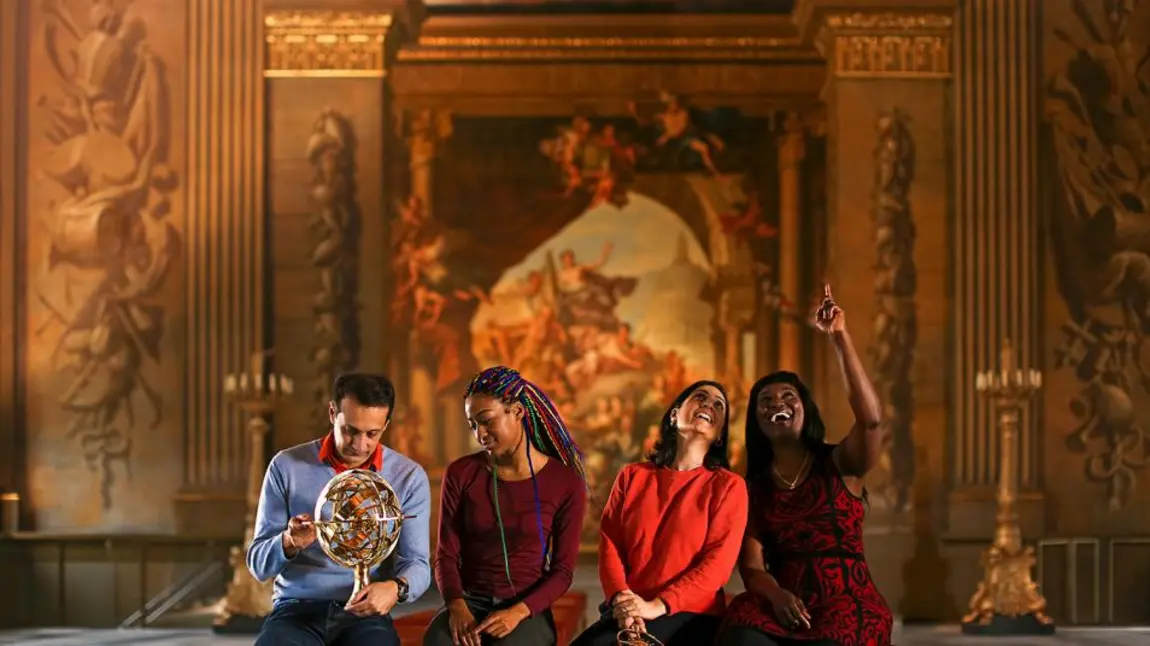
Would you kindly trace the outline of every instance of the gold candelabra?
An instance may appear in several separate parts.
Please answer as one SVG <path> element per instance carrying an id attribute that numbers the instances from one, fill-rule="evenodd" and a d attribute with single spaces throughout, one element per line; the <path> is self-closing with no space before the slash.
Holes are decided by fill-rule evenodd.
<path id="1" fill-rule="evenodd" d="M 999 370 L 980 371 L 976 376 L 976 391 L 994 403 L 1000 432 L 999 478 L 997 496 L 996 528 L 992 544 L 983 554 L 984 577 L 970 601 L 970 610 L 963 620 L 963 632 L 970 634 L 1015 635 L 1053 634 L 1053 621 L 1045 615 L 1046 602 L 1031 576 L 1031 570 L 1036 562 L 1034 548 L 1023 545 L 1017 510 L 1018 488 L 1018 435 L 1021 410 L 1042 387 L 1042 375 L 1039 370 L 1018 368 L 1008 339 L 1001 350 Z"/>
<path id="2" fill-rule="evenodd" d="M 245 633 L 257 631 L 272 607 L 272 582 L 258 582 L 250 573 L 246 566 L 245 554 L 253 538 L 256 515 L 266 462 L 265 443 L 270 427 L 268 418 L 282 400 L 293 395 L 294 381 L 281 374 L 266 374 L 265 360 L 273 351 L 253 352 L 248 372 L 226 375 L 224 379 L 224 393 L 232 403 L 248 415 L 247 429 L 250 443 L 246 495 L 245 533 L 242 547 L 232 547 L 230 563 L 233 572 L 226 595 L 220 603 L 214 624 L 217 632 L 238 632 Z"/>

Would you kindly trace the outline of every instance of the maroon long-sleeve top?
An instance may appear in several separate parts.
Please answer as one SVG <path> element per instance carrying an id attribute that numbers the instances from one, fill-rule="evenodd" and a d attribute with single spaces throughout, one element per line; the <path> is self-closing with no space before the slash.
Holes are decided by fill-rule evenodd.
<path id="1" fill-rule="evenodd" d="M 525 594 L 523 601 L 533 616 L 546 609 L 569 589 L 572 581 L 586 505 L 586 486 L 576 472 L 553 458 L 536 473 L 544 540 L 549 544 L 549 568 L 544 565 L 544 554 L 538 527 L 533 483 L 531 479 L 498 482 L 499 510 L 502 518 L 510 571 L 510 582 L 505 566 L 500 532 L 496 517 L 493 480 L 485 452 L 459 458 L 448 467 L 443 478 L 437 549 L 433 564 L 436 583 L 447 602 L 463 597 L 464 592 L 501 599 L 508 599 Z"/>

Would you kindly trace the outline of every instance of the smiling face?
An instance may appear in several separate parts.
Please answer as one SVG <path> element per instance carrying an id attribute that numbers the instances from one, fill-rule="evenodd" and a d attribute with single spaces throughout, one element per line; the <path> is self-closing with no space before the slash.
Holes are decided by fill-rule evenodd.
<path id="1" fill-rule="evenodd" d="M 496 457 L 504 457 L 512 455 L 519 449 L 525 437 L 523 422 L 524 408 L 518 402 L 507 404 L 492 396 L 480 394 L 472 394 L 465 399 L 465 410 L 468 423 L 477 441 L 487 452 Z"/>
<path id="2" fill-rule="evenodd" d="M 719 389 L 711 385 L 704 385 L 692 391 L 673 413 L 673 418 L 680 434 L 696 433 L 713 442 L 718 439 L 727 420 L 728 410 L 727 400 Z"/>
<path id="3" fill-rule="evenodd" d="M 777 382 L 766 385 L 759 393 L 755 406 L 756 419 L 764 434 L 771 439 L 793 437 L 799 437 L 804 423 L 804 411 L 802 401 L 798 391 L 794 385 L 784 382 Z"/>

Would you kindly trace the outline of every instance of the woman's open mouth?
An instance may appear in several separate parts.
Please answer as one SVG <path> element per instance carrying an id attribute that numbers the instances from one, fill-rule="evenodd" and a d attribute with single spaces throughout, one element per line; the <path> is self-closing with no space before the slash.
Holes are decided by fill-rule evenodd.
<path id="1" fill-rule="evenodd" d="M 785 424 L 789 422 L 793 419 L 793 412 L 787 409 L 783 409 L 774 412 L 770 415 L 769 419 L 772 424 Z"/>
<path id="2" fill-rule="evenodd" d="M 714 418 L 712 414 L 706 411 L 699 411 L 694 415 L 694 419 L 703 421 L 709 424 L 714 424 Z"/>

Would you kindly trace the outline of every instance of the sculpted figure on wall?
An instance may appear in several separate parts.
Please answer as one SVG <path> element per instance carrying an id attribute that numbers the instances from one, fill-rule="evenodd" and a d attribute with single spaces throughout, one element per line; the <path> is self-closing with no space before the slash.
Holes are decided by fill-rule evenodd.
<path id="1" fill-rule="evenodd" d="M 1063 202 L 1056 210 L 1053 229 L 1060 288 L 1072 316 L 1064 326 L 1065 337 L 1058 354 L 1058 366 L 1072 369 L 1082 388 L 1070 407 L 1081 423 L 1067 435 L 1067 447 L 1086 456 L 1086 476 L 1107 486 L 1110 509 L 1121 508 L 1135 483 L 1136 473 L 1150 461 L 1150 440 L 1144 428 L 1145 404 L 1150 393 L 1150 373 L 1142 349 L 1150 323 L 1150 48 L 1144 32 L 1133 28 L 1150 22 L 1150 2 L 1090 3 L 1071 1 L 1073 22 L 1055 27 L 1056 44 L 1067 52 L 1064 66 L 1047 81 L 1046 111 L 1057 156 Z"/>
<path id="2" fill-rule="evenodd" d="M 330 397 L 330 387 L 337 373 L 354 367 L 359 355 L 358 248 L 361 214 L 356 195 L 356 138 L 351 122 L 335 110 L 326 110 L 317 118 L 308 142 L 308 157 L 314 169 L 312 196 L 316 211 L 310 222 L 315 241 L 310 260 L 319 271 L 320 287 L 313 300 L 315 344 L 310 356 L 317 370 L 313 391 L 317 421 L 326 423 L 326 403 Z"/>
<path id="3" fill-rule="evenodd" d="M 916 294 L 917 272 L 913 257 L 916 231 L 908 195 L 914 178 L 915 150 L 906 115 L 896 109 L 881 114 L 877 122 L 878 142 L 874 152 L 875 164 L 875 180 L 871 212 L 875 228 L 876 274 L 874 316 L 874 340 L 869 349 L 874 368 L 874 379 L 885 407 L 884 418 L 888 428 L 889 443 L 883 454 L 884 467 L 891 479 L 880 491 L 895 510 L 905 510 L 910 503 L 910 490 L 914 475 L 913 418 L 914 399 L 912 371 L 914 366 L 917 335 Z"/>
<path id="4" fill-rule="evenodd" d="M 171 115 L 163 64 L 148 48 L 144 25 L 128 16 L 123 3 L 89 2 L 87 17 L 76 16 L 59 0 L 46 0 L 40 4 L 45 15 L 44 52 L 58 81 L 58 92 L 39 97 L 38 106 L 48 114 L 44 137 L 54 146 L 44 166 L 31 169 L 52 196 L 47 209 L 37 215 L 47 235 L 48 257 L 32 295 L 48 316 L 34 333 L 39 338 L 55 337 L 52 366 L 62 380 L 58 403 L 73 415 L 66 436 L 80 442 L 87 465 L 100 473 L 104 507 L 111 506 L 112 462 L 119 460 L 127 463 L 141 403 L 151 429 L 161 423 L 161 395 L 149 384 L 144 371 L 159 364 L 159 347 L 165 313 L 155 300 L 180 245 L 179 234 L 167 219 L 172 207 L 169 198 L 177 183 L 173 170 L 166 165 Z"/>

